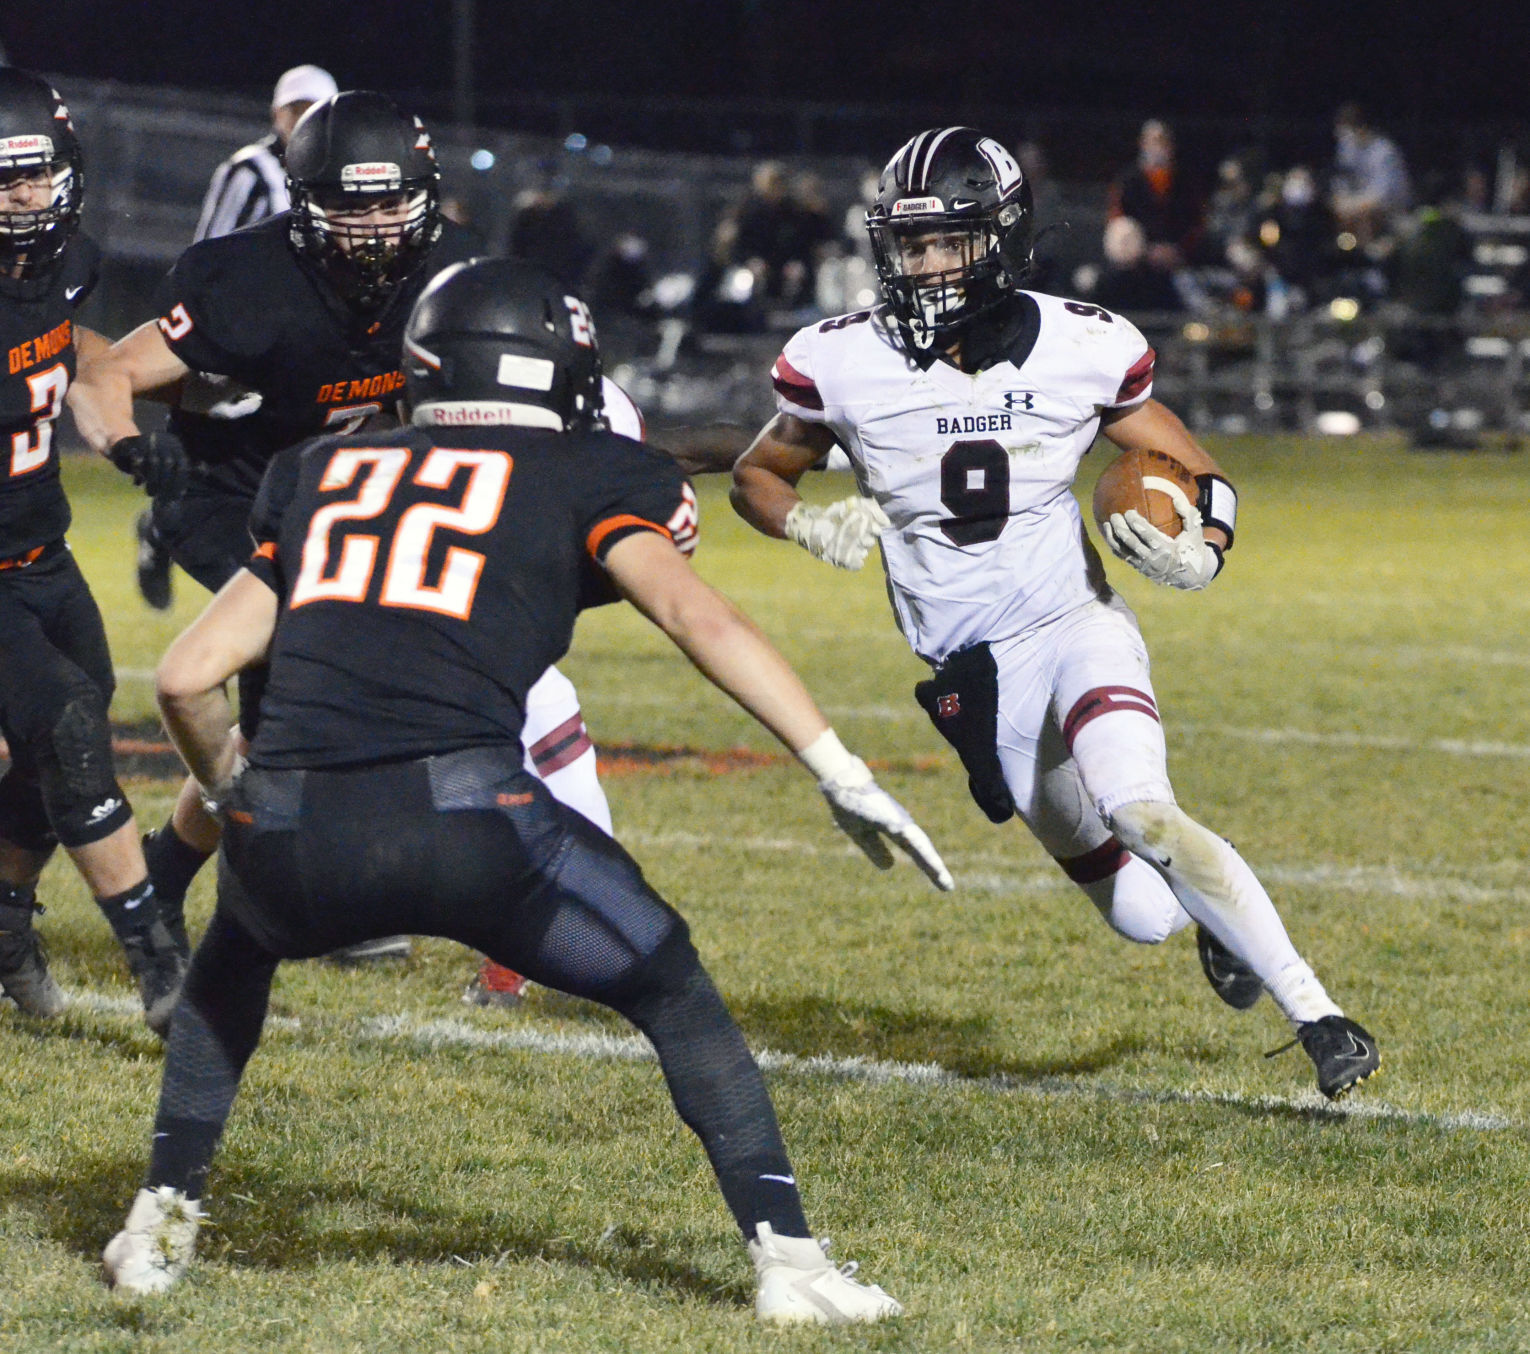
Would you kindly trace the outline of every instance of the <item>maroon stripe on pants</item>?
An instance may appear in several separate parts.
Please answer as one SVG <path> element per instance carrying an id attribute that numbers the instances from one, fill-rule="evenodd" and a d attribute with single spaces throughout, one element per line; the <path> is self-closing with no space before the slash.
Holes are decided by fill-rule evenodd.
<path id="1" fill-rule="evenodd" d="M 1132 711 L 1145 714 L 1160 723 L 1155 703 L 1150 695 L 1137 689 L 1123 686 L 1110 686 L 1091 689 L 1083 694 L 1068 713 L 1063 723 L 1062 733 L 1070 753 L 1080 729 L 1102 715 L 1118 711 Z"/>

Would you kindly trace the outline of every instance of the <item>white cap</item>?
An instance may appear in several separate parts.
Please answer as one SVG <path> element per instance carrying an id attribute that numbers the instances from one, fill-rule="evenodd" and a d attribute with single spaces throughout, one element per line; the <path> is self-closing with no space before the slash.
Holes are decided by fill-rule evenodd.
<path id="1" fill-rule="evenodd" d="M 338 93 L 338 86 L 333 76 L 318 66 L 309 64 L 291 68 L 281 75 L 275 87 L 272 100 L 272 108 L 278 108 L 296 102 L 317 103 Z"/>

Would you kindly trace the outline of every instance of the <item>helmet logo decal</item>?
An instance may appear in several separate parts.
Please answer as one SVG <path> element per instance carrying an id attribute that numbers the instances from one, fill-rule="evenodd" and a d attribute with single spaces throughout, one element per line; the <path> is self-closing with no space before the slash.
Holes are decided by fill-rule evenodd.
<path id="1" fill-rule="evenodd" d="M 594 323 L 589 310 L 584 301 L 575 296 L 565 295 L 564 299 L 571 316 L 572 337 L 577 344 L 584 347 L 593 347 L 595 343 Z"/>
<path id="2" fill-rule="evenodd" d="M 365 162 L 345 165 L 341 168 L 340 183 L 345 186 L 368 188 L 389 188 L 396 189 L 402 185 L 402 174 L 399 164 L 392 162 Z"/>
<path id="3" fill-rule="evenodd" d="M 991 138 L 985 137 L 977 142 L 976 149 L 993 168 L 998 184 L 999 194 L 1001 198 L 1017 187 L 1023 176 L 1017 162 L 1007 149 Z"/>
<path id="4" fill-rule="evenodd" d="M 0 157 L 6 158 L 27 156 L 53 158 L 54 146 L 51 138 L 41 135 L 30 134 L 7 137 L 0 140 Z"/>
<path id="5" fill-rule="evenodd" d="M 902 198 L 893 204 L 892 215 L 896 217 L 919 214 L 940 213 L 945 211 L 944 203 L 937 197 Z"/>
<path id="6" fill-rule="evenodd" d="M 552 390 L 557 370 L 556 363 L 549 359 L 506 353 L 500 355 L 496 381 L 501 385 L 546 392 Z"/>

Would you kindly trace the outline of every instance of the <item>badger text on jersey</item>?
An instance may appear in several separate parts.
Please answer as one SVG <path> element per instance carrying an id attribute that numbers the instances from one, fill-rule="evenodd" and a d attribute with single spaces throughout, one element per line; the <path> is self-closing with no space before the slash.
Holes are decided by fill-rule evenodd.
<path id="1" fill-rule="evenodd" d="M 1012 429 L 1012 416 L 1006 413 L 947 417 L 936 417 L 936 434 L 941 436 L 962 433 L 1008 431 Z"/>

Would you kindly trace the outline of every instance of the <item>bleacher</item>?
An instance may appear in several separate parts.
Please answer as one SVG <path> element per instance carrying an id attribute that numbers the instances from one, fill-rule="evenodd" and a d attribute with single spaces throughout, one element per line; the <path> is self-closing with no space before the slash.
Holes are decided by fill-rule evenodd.
<path id="1" fill-rule="evenodd" d="M 1339 300 L 1310 312 L 1278 318 L 1210 307 L 1204 313 L 1134 316 L 1160 351 L 1158 392 L 1198 430 L 1345 431 L 1399 425 L 1441 445 L 1476 445 L 1485 434 L 1516 437 L 1527 428 L 1530 321 L 1508 303 L 1530 257 L 1530 216 L 1479 215 L 1463 218 L 1473 244 L 1473 264 L 1458 317 L 1427 320 L 1392 307 Z M 108 334 L 120 334 L 149 317 L 156 280 L 191 239 L 202 194 L 217 162 L 267 129 L 267 110 L 259 99 L 69 80 L 69 96 L 88 158 L 86 228 L 103 247 L 107 264 L 93 320 Z M 647 239 L 653 274 L 695 275 L 718 217 L 747 188 L 751 157 L 614 147 L 567 137 L 462 129 L 435 122 L 433 130 L 448 196 L 455 198 L 490 249 L 504 247 L 516 194 L 554 179 L 573 202 L 592 240 L 629 230 Z M 603 333 L 612 369 L 656 421 L 761 420 L 773 409 L 765 373 L 790 329 L 814 316 L 862 306 L 874 280 L 857 258 L 831 263 L 815 291 L 816 309 L 768 315 L 766 332 L 740 335 L 699 333 L 678 309 L 670 319 L 606 324 Z M 1105 219 L 1102 182 L 1060 184 L 1071 231 L 1042 245 L 1059 253 L 1066 277 Z M 851 207 L 867 161 L 844 155 L 791 158 L 791 166 L 819 174 L 836 221 Z"/>

